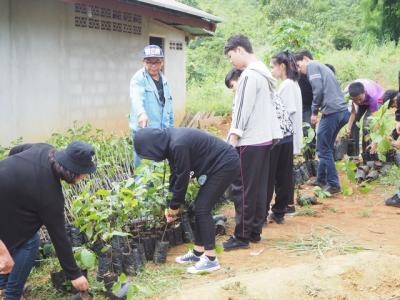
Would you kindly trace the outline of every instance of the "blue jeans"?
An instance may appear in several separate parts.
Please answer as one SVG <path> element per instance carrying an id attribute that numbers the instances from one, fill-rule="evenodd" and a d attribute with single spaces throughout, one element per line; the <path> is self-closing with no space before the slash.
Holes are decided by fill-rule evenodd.
<path id="1" fill-rule="evenodd" d="M 317 134 L 317 154 L 319 158 L 319 165 L 317 173 L 317 180 L 322 183 L 327 184 L 333 187 L 340 187 L 339 181 L 333 155 L 334 150 L 334 146 L 336 137 L 340 130 L 348 121 L 351 113 L 347 110 L 344 111 L 338 112 L 327 115 L 323 115 L 319 124 Z"/>
<path id="2" fill-rule="evenodd" d="M 20 246 L 16 248 L 10 253 L 15 263 L 11 273 L 3 275 L 0 275 L 0 289 L 6 290 L 5 291 L 4 295 L 6 300 L 20 300 L 21 296 L 22 296 L 25 283 L 30 273 L 37 255 L 39 244 L 40 239 L 38 234 L 36 233 L 32 238 Z"/>

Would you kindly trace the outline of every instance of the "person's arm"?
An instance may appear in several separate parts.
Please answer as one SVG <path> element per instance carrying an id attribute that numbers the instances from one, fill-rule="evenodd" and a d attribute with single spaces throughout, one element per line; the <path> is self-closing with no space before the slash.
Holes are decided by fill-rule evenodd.
<path id="1" fill-rule="evenodd" d="M 9 153 L 9 157 L 10 156 L 17 154 L 26 150 L 27 150 L 33 146 L 33 144 L 31 144 L 27 143 L 29 144 L 24 144 L 18 145 L 12 148 L 11 149 Z"/>
<path id="2" fill-rule="evenodd" d="M 352 103 L 352 108 L 350 117 L 348 122 L 347 129 L 347 134 L 350 134 L 352 126 L 353 126 L 356 116 L 356 111 L 354 103 Z"/>
<path id="3" fill-rule="evenodd" d="M 312 111 L 312 115 L 317 116 L 321 105 L 323 100 L 323 85 L 322 76 L 320 70 L 318 66 L 310 63 L 307 67 L 307 72 L 308 78 L 312 87 L 313 94 Z"/>
<path id="4" fill-rule="evenodd" d="M 11 272 L 14 265 L 14 263 L 13 259 L 10 254 L 7 248 L 4 243 L 0 239 L 0 274 L 8 274 Z"/>
<path id="5" fill-rule="evenodd" d="M 168 206 L 172 209 L 177 209 L 184 203 L 187 190 L 190 178 L 190 151 L 187 147 L 182 145 L 174 147 L 173 152 L 174 170 L 171 170 L 171 173 L 174 172 L 174 177 L 172 177 L 173 186 L 169 188 L 172 193 L 172 198 Z"/>
<path id="6" fill-rule="evenodd" d="M 130 86 L 130 94 L 132 110 L 134 111 L 136 115 L 131 117 L 137 118 L 139 126 L 140 127 L 142 128 L 147 127 L 148 120 L 148 117 L 144 108 L 145 92 L 145 86 L 143 80 L 134 77 L 131 79 Z"/>
<path id="7" fill-rule="evenodd" d="M 241 138 L 246 128 L 248 121 L 253 110 L 255 104 L 256 94 L 256 79 L 245 75 L 245 77 L 240 80 L 235 98 L 235 101 L 233 113 L 233 117 L 229 134 L 229 140 L 232 145 L 236 146 L 237 141 Z"/>
<path id="8" fill-rule="evenodd" d="M 64 224 L 65 224 L 64 211 L 63 204 L 64 200 L 59 198 L 60 196 L 53 200 L 51 204 L 41 207 L 39 211 L 39 216 L 42 222 L 46 227 L 56 251 L 60 264 L 63 269 L 67 274 L 70 279 L 75 279 L 81 276 L 81 273 L 75 261 L 72 250 L 72 247 L 68 239 Z"/>

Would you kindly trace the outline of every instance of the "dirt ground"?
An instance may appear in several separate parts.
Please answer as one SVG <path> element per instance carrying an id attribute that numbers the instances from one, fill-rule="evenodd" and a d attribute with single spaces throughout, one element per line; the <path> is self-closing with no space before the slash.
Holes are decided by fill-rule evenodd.
<path id="1" fill-rule="evenodd" d="M 270 223 L 264 228 L 261 243 L 251 244 L 251 248 L 229 252 L 224 252 L 219 255 L 221 270 L 204 276 L 198 275 L 183 276 L 180 288 L 166 292 L 160 299 L 331 299 L 400 299 L 400 209 L 385 206 L 383 200 L 393 194 L 394 189 L 376 185 L 371 192 L 364 194 L 356 193 L 348 197 L 342 195 L 323 200 L 323 204 L 312 206 L 315 211 L 315 216 L 287 216 L 285 224 L 279 225 Z M 234 210 L 232 206 L 224 207 L 224 213 L 229 216 L 228 233 L 232 233 Z M 187 250 L 182 246 L 170 250 L 168 261 L 173 263 L 174 257 Z M 303 186 L 302 194 L 312 194 L 312 187 Z M 222 242 L 227 236 L 218 239 Z"/>

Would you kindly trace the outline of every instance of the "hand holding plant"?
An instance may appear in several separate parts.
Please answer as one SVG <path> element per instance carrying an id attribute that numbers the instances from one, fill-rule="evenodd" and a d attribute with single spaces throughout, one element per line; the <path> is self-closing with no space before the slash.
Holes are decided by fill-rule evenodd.
<path id="1" fill-rule="evenodd" d="M 170 208 L 166 208 L 165 211 L 165 216 L 168 224 L 169 223 L 170 223 L 176 220 L 177 218 L 177 216 L 180 210 L 179 209 L 179 208 L 175 210 Z"/>

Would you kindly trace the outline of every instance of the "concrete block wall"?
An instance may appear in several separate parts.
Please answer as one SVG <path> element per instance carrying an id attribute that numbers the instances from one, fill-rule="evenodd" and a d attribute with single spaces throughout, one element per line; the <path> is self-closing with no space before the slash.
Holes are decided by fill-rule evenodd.
<path id="1" fill-rule="evenodd" d="M 88 122 L 95 126 L 109 131 L 120 132 L 128 130 L 128 115 L 130 110 L 129 87 L 130 78 L 142 65 L 141 52 L 144 46 L 148 44 L 150 35 L 164 37 L 166 58 L 165 72 L 171 86 L 175 111 L 178 119 L 183 118 L 185 94 L 185 51 L 169 50 L 169 41 L 181 41 L 184 46 L 185 33 L 145 17 L 142 18 L 142 31 L 141 35 L 76 27 L 74 22 L 74 5 L 52 0 L 0 0 L 0 144 L 6 144 L 21 136 L 27 141 L 44 141 L 53 131 L 61 131 L 71 127 L 75 120 L 83 123 Z"/>

